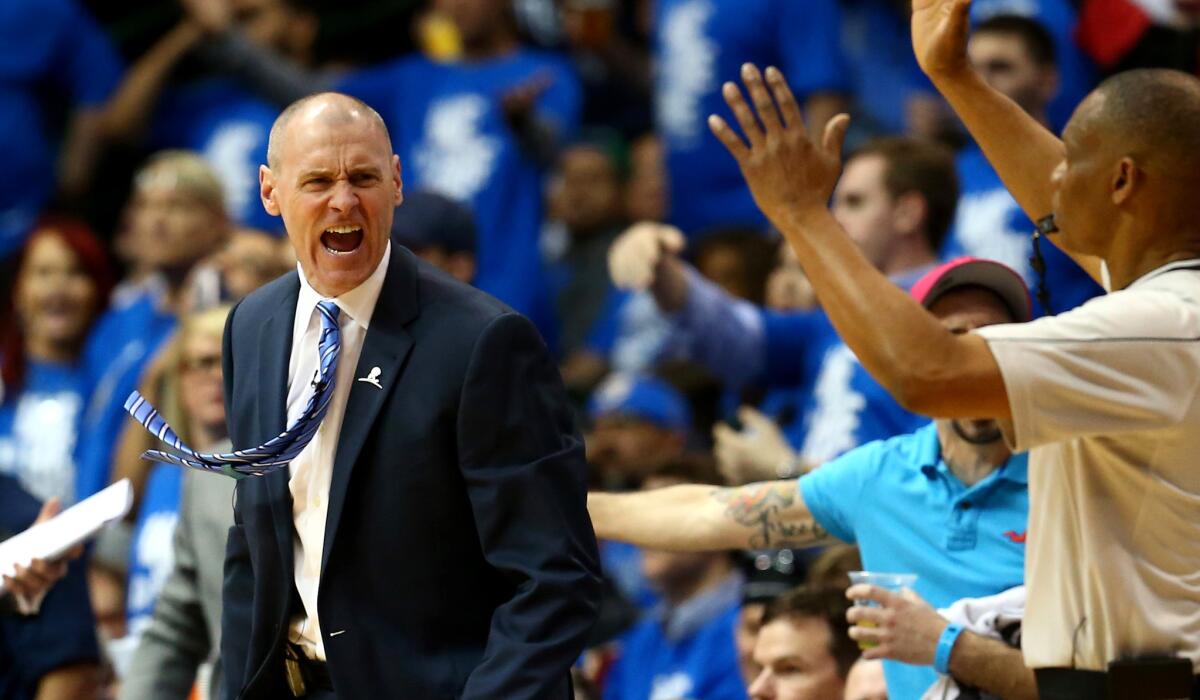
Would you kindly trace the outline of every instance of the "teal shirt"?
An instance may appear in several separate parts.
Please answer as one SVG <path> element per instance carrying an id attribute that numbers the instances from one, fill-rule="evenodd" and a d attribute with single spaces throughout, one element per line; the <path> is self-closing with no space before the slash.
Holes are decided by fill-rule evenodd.
<path id="1" fill-rule="evenodd" d="M 1027 455 L 1013 455 L 1005 464 L 969 488 L 954 475 L 942 459 L 935 424 L 930 424 L 910 434 L 866 444 L 799 478 L 799 489 L 815 520 L 835 537 L 859 545 L 865 570 L 918 574 L 914 591 L 936 608 L 944 607 L 957 600 L 995 594 L 1024 582 L 1024 544 L 1028 512 Z M 917 699 L 937 679 L 934 670 L 885 660 L 885 671 L 890 697 L 902 700 Z"/>

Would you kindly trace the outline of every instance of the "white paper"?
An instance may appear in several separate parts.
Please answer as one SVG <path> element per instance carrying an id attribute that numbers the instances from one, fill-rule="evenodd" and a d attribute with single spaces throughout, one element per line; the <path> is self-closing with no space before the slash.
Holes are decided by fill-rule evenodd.
<path id="1" fill-rule="evenodd" d="M 130 510 L 132 503 L 132 488 L 128 479 L 123 479 L 63 511 L 53 518 L 30 528 L 0 543 L 0 574 L 14 575 L 16 563 L 26 567 L 33 558 L 51 559 L 65 552 L 75 545 L 91 537 L 105 526 L 125 516 Z M 3 592 L 3 583 L 0 579 L 0 592 Z"/>

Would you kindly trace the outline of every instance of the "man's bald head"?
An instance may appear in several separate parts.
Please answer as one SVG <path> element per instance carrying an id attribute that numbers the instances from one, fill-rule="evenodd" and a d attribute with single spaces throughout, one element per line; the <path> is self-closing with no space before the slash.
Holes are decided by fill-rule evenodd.
<path id="1" fill-rule="evenodd" d="M 399 158 L 393 151 L 384 122 L 374 110 L 357 99 L 338 93 L 321 93 L 300 100 L 284 110 L 271 130 L 268 152 L 268 165 L 259 168 L 260 197 L 267 212 L 281 217 L 307 281 L 323 296 L 336 296 L 357 287 L 377 268 L 387 249 L 393 212 L 403 199 Z"/>
<path id="2" fill-rule="evenodd" d="M 1164 69 L 1139 69 L 1119 73 L 1104 81 L 1087 100 L 1084 118 L 1102 134 L 1112 147 L 1133 158 L 1141 167 L 1177 181 L 1193 181 L 1200 178 L 1200 79 L 1181 72 Z"/>
<path id="3" fill-rule="evenodd" d="M 1054 216 L 1063 248 L 1104 259 L 1114 289 L 1122 288 L 1144 273 L 1182 255 L 1193 256 L 1200 251 L 1200 206 L 1195 195 L 1200 186 L 1200 80 L 1179 72 L 1160 69 L 1139 69 L 1118 74 L 1104 81 L 1080 104 L 1063 132 L 1064 157 L 1052 176 Z"/>
<path id="4" fill-rule="evenodd" d="M 361 100 L 346 94 L 334 92 L 323 92 L 304 97 L 292 103 L 283 110 L 274 122 L 269 135 L 267 155 L 268 165 L 273 170 L 278 168 L 281 148 L 286 138 L 288 126 L 298 117 L 317 118 L 322 124 L 335 127 L 348 124 L 359 119 L 366 119 L 374 123 L 383 135 L 386 142 L 390 145 L 390 136 L 384 121 L 377 111 Z"/>

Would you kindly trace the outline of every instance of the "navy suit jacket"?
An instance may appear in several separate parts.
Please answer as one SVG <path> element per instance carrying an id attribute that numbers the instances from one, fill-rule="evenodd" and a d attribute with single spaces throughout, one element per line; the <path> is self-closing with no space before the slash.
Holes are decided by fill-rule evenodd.
<path id="1" fill-rule="evenodd" d="M 580 653 L 596 614 L 600 588 L 596 543 L 586 509 L 584 453 L 555 365 L 532 324 L 499 302 L 438 272 L 395 245 L 354 376 L 358 379 L 379 366 L 381 389 L 357 380 L 350 392 L 333 467 L 317 603 L 330 675 L 340 698 L 569 698 L 569 668 Z M 293 574 L 293 515 L 286 468 L 267 476 L 239 481 L 235 498 L 235 521 L 227 541 L 221 647 L 228 698 L 287 698 L 283 651 L 290 617 L 301 609 Z M 235 449 L 259 445 L 284 430 L 288 364 L 300 278 L 293 272 L 250 294 L 233 309 L 226 324 L 223 359 L 228 420 Z"/>

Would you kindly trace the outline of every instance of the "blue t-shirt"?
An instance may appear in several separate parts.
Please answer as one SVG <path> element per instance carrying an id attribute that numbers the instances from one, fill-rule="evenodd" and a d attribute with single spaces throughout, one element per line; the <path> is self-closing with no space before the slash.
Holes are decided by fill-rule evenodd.
<path id="1" fill-rule="evenodd" d="M 200 153 L 213 168 L 223 184 L 226 208 L 231 218 L 240 225 L 283 235 L 282 219 L 268 214 L 261 203 L 258 175 L 260 165 L 265 164 L 269 133 L 280 109 L 229 79 L 212 78 L 164 93 L 155 114 L 151 142 L 157 148 L 186 148 Z"/>
<path id="2" fill-rule="evenodd" d="M 735 123 L 719 91 L 724 81 L 740 81 L 740 65 L 750 61 L 762 68 L 773 65 L 782 69 L 798 99 L 822 91 L 845 91 L 847 83 L 839 42 L 840 20 L 837 0 L 660 0 L 655 4 L 653 49 L 657 73 L 654 93 L 657 130 L 664 143 L 670 204 L 669 221 L 691 236 L 713 226 L 732 225 L 765 226 L 765 218 L 758 210 L 733 158 L 710 132 L 706 122 L 708 115 L 718 113 Z"/>
<path id="3" fill-rule="evenodd" d="M 945 258 L 967 255 L 996 260 L 1005 263 L 1022 275 L 1031 290 L 1036 290 L 1038 281 L 1030 263 L 1032 252 L 1031 234 L 1035 225 L 1020 208 L 980 149 L 973 144 L 958 154 L 956 162 L 960 186 L 960 197 L 953 227 L 944 244 L 942 252 Z M 1046 263 L 1046 276 L 1051 309 L 1043 310 L 1035 298 L 1037 311 L 1058 313 L 1072 309 L 1103 292 L 1099 285 L 1054 244 L 1043 241 L 1040 247 Z"/>
<path id="4" fill-rule="evenodd" d="M 632 544 L 616 541 L 602 540 L 598 542 L 601 566 L 606 577 L 611 580 L 621 594 L 639 609 L 645 611 L 650 610 L 660 603 L 661 599 L 657 592 L 653 589 L 643 573 L 642 564 L 643 559 L 641 549 Z"/>
<path id="5" fill-rule="evenodd" d="M 893 0 L 843 0 L 842 46 L 845 52 L 852 82 L 855 112 L 851 127 L 859 137 L 903 133 L 908 129 L 906 112 L 909 99 L 920 92 L 936 96 L 936 90 L 921 71 L 912 48 L 911 30 L 906 12 L 903 16 Z"/>
<path id="6" fill-rule="evenodd" d="M 143 293 L 125 306 L 111 309 L 97 321 L 84 348 L 82 367 L 85 389 L 89 398 L 82 420 L 76 454 L 77 473 L 76 499 L 82 499 L 100 490 L 109 483 L 115 446 L 130 418 L 123 408 L 126 397 L 138 387 L 143 370 L 177 326 L 175 316 L 160 309 L 152 293 Z"/>
<path id="7" fill-rule="evenodd" d="M 140 635 L 152 620 L 155 602 L 174 565 L 174 553 L 173 544 L 182 493 L 183 467 L 165 464 L 155 464 L 147 481 L 132 540 L 130 555 L 127 604 L 128 634 Z"/>
<path id="8" fill-rule="evenodd" d="M 775 421 L 792 447 L 798 451 L 804 444 L 809 418 L 807 413 L 811 408 L 813 387 L 810 380 L 816 377 L 811 377 L 803 383 L 793 386 L 784 386 L 774 385 L 768 388 L 758 406 L 758 410 Z M 735 415 L 738 405 L 726 404 L 725 413 L 731 417 Z"/>
<path id="9" fill-rule="evenodd" d="M 820 525 L 837 538 L 859 546 L 865 570 L 918 574 L 913 590 L 935 607 L 944 607 L 959 599 L 992 595 L 1024 583 L 1025 537 L 1028 517 L 1027 454 L 1014 455 L 997 470 L 968 489 L 942 461 L 935 423 L 909 434 L 867 444 L 799 478 L 799 489 L 809 510 Z M 889 696 L 903 700 L 918 698 L 937 678 L 932 668 L 884 661 Z"/>
<path id="10" fill-rule="evenodd" d="M 435 191 L 470 205 L 477 223 L 477 273 L 475 284 L 531 318 L 544 333 L 553 326 L 555 310 L 547 289 L 538 244 L 542 223 L 543 169 L 522 151 L 501 110 L 501 98 L 509 91 L 532 80 L 549 80 L 533 106 L 539 119 L 553 127 L 560 142 L 570 140 L 578 126 L 582 94 L 574 70 L 561 57 L 545 52 L 522 48 L 499 58 L 477 62 L 437 63 L 422 56 L 407 57 L 343 77 L 336 88 L 362 99 L 380 112 L 387 125 L 400 160 L 406 188 Z"/>
<path id="11" fill-rule="evenodd" d="M 65 507 L 75 501 L 76 473 L 74 455 L 79 423 L 85 399 L 79 370 L 75 366 L 30 360 L 27 364 L 25 380 L 20 392 L 0 403 L 0 473 L 9 474 L 18 480 L 22 488 L 39 500 L 45 501 L 53 497 L 59 497 Z"/>
<path id="12" fill-rule="evenodd" d="M 1073 33 L 1077 23 L 1077 13 L 1071 0 L 974 0 L 971 5 L 970 14 L 972 21 L 976 23 L 1000 14 L 1013 14 L 1036 19 L 1049 31 L 1054 40 L 1059 79 L 1058 93 L 1048 106 L 1048 115 L 1051 125 L 1056 132 L 1061 132 L 1076 107 L 1097 83 L 1097 70 L 1075 42 Z"/>
<path id="13" fill-rule="evenodd" d="M 866 441 L 909 432 L 924 424 L 925 420 L 903 409 L 865 370 L 847 346 L 842 343 L 828 317 L 820 309 L 806 312 L 776 312 L 733 298 L 688 267 L 688 294 L 684 305 L 672 316 L 669 334 L 661 355 L 667 357 L 676 356 L 700 363 L 732 389 L 758 385 L 768 389 L 777 413 L 772 414 L 805 460 L 818 465 Z M 891 276 L 892 283 L 907 290 L 932 267 L 932 263 Z M 808 393 L 798 413 L 793 399 L 783 394 L 789 389 Z M 795 417 L 785 423 L 785 412 Z"/>
<path id="14" fill-rule="evenodd" d="M 849 347 L 844 344 L 824 312 L 782 313 L 764 310 L 766 365 L 764 375 L 772 387 L 789 386 L 812 387 L 803 408 L 791 425 L 784 425 L 785 433 L 804 459 L 814 464 L 820 464 L 867 442 L 909 432 L 926 423 L 927 419 L 907 411 L 863 367 Z"/>
<path id="15" fill-rule="evenodd" d="M 67 574 L 48 591 L 36 616 L 0 615 L 0 700 L 32 700 L 37 695 L 37 685 L 43 676 L 56 669 L 78 663 L 95 663 L 99 657 L 94 618 L 86 581 L 86 562 L 81 558 L 71 563 Z M 22 489 L 14 479 L 0 474 L 0 524 L 1 538 L 20 532 L 32 524 L 40 508 L 40 503 Z"/>
<path id="16" fill-rule="evenodd" d="M 737 661 L 734 633 L 739 607 L 736 602 L 725 606 L 695 631 L 679 639 L 667 639 L 661 620 L 648 619 L 637 624 L 620 639 L 621 655 L 613 666 L 606 680 L 603 695 L 604 700 L 675 700 L 682 697 L 691 700 L 745 700 L 747 696 Z"/>
<path id="17" fill-rule="evenodd" d="M 650 293 L 633 293 L 614 288 L 609 291 L 604 307 L 585 340 L 584 346 L 589 350 L 607 358 L 614 371 L 638 373 L 650 371 L 663 353 L 663 349 L 668 343 L 672 329 L 669 319 L 660 312 Z"/>
<path id="18" fill-rule="evenodd" d="M 46 98 L 50 95 L 74 108 L 94 107 L 106 101 L 121 79 L 121 62 L 104 31 L 72 0 L 5 0 L 0 3 L 0 160 L 9 174 L 0 179 L 0 260 L 19 248 L 45 203 L 51 198 L 55 185 L 55 154 L 51 135 L 45 132 L 48 121 Z"/>

